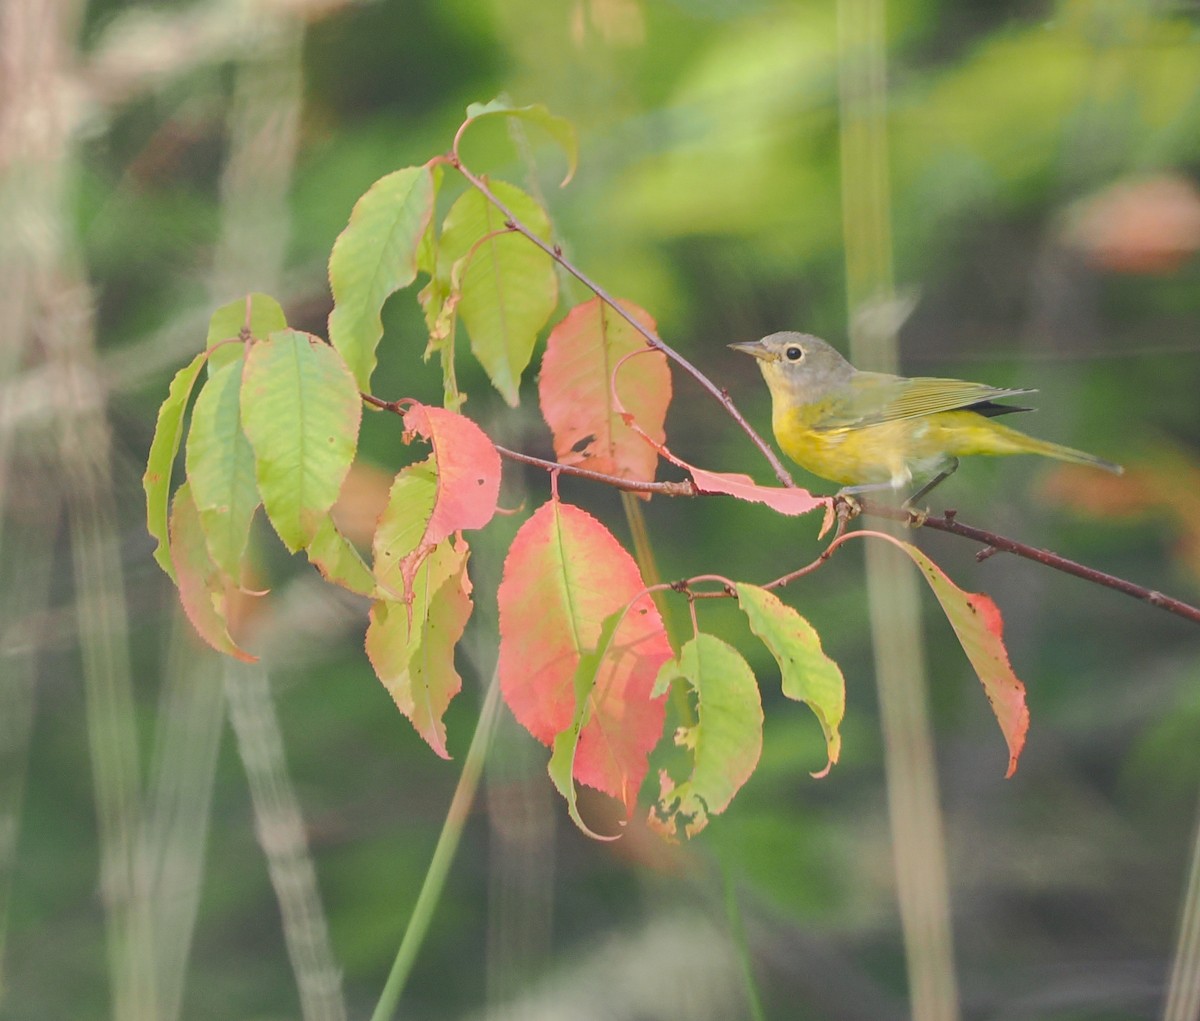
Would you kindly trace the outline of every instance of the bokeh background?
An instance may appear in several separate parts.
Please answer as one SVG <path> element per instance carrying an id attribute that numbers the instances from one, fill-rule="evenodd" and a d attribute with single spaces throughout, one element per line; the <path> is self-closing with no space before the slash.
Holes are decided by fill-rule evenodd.
<path id="1" fill-rule="evenodd" d="M 897 299 L 885 305 L 904 370 L 1040 388 L 1026 429 L 1126 463 L 1120 481 L 1021 460 L 964 465 L 934 506 L 1196 603 L 1200 595 L 1200 24 L 1196 6 L 1135 0 L 722 2 L 718 0 L 204 0 L 188 4 L 4 0 L 0 27 L 0 1018 L 368 1018 L 386 978 L 445 818 L 495 658 L 495 583 L 519 513 L 473 541 L 477 612 L 459 661 L 467 685 L 449 713 L 451 763 L 435 757 L 394 707 L 361 651 L 365 611 L 262 537 L 261 574 L 273 595 L 245 614 L 262 669 L 223 662 L 191 636 L 146 536 L 139 476 L 170 375 L 203 344 L 210 310 L 254 289 L 276 295 L 294 325 L 323 334 L 330 303 L 324 264 L 356 198 L 380 175 L 447 150 L 467 103 L 497 96 L 548 105 L 579 128 L 581 167 L 561 191 L 562 157 L 539 138 L 478 130 L 464 150 L 473 165 L 538 193 L 570 258 L 608 288 L 652 311 L 665 338 L 729 391 L 764 431 L 769 413 L 756 369 L 723 345 L 793 327 L 847 346 L 853 181 L 884 181 L 881 228 Z M 666 846 L 635 821 L 622 841 L 601 845 L 575 831 L 545 776 L 546 753 L 502 712 L 463 843 L 401 1002 L 409 1018 L 1194 1019 L 1200 992 L 1200 866 L 1195 845 L 1200 774 L 1200 629 L 1114 592 L 933 534 L 920 543 L 964 586 L 996 598 L 1034 722 L 1015 778 L 980 689 L 932 598 L 923 591 L 929 705 L 937 814 L 916 887 L 893 867 L 897 777 L 881 735 L 861 553 L 853 548 L 787 591 L 845 671 L 849 692 L 842 761 L 823 781 L 820 732 L 807 710 L 779 698 L 773 664 L 726 605 L 702 606 L 706 626 L 743 648 L 762 680 L 767 718 L 763 763 L 729 810 L 688 846 Z M 716 572 L 760 583 L 816 554 L 812 525 L 725 500 L 653 501 L 643 508 L 664 577 Z M 745 437 L 688 380 L 677 377 L 668 442 L 692 462 L 771 477 Z M 412 291 L 389 302 L 376 393 L 440 400 Z M 362 457 L 341 512 L 367 522 L 391 474 L 413 456 L 385 416 L 367 416 Z M 548 452 L 534 394 L 511 412 L 464 362 L 468 412 L 511 447 Z M 847 132 L 860 41 L 872 45 L 882 140 L 866 165 Z M 629 535 L 615 494 L 564 481 L 564 493 Z M 529 508 L 546 496 L 546 478 L 506 466 L 506 505 Z M 1171 971 L 1186 919 L 1196 929 L 1190 954 Z M 915 890 L 903 924 L 896 890 Z"/>

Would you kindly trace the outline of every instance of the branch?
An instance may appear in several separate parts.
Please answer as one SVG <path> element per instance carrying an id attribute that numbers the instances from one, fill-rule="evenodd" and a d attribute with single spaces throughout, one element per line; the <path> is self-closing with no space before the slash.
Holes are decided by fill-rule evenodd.
<path id="1" fill-rule="evenodd" d="M 504 215 L 508 229 L 522 235 L 609 306 L 639 334 L 651 348 L 660 351 L 693 377 L 700 386 L 716 399 L 757 447 L 771 466 L 776 476 L 784 486 L 794 487 L 795 483 L 773 450 L 752 427 L 732 402 L 726 390 L 718 387 L 688 360 L 664 342 L 654 332 L 649 330 L 624 309 L 613 296 L 565 257 L 560 245 L 548 243 L 525 226 L 490 188 L 484 179 L 466 168 L 455 151 L 443 158 L 453 166 L 490 202 Z"/>
<path id="2" fill-rule="evenodd" d="M 947 510 L 942 517 L 928 516 L 904 508 L 862 504 L 862 513 L 907 523 L 914 527 L 925 527 L 970 539 L 986 545 L 975 557 L 979 562 L 999 552 L 1007 552 L 1093 583 L 1116 590 L 1200 625 L 1200 608 L 1124 579 L 1090 567 L 1050 551 L 1029 545 L 984 529 L 959 522 L 954 510 Z"/>

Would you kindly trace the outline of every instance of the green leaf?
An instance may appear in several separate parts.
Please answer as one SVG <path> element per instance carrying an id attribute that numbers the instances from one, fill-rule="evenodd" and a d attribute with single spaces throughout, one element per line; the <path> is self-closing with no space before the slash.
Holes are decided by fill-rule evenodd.
<path id="1" fill-rule="evenodd" d="M 533 124 L 545 131 L 561 146 L 568 160 L 567 172 L 560 186 L 565 187 L 573 177 L 577 167 L 578 157 L 578 141 L 574 126 L 568 119 L 551 113 L 544 104 L 536 104 L 517 107 L 502 99 L 497 98 L 486 103 L 471 103 L 466 110 L 467 118 L 459 132 L 460 137 L 470 124 L 492 116 L 509 116 Z"/>
<path id="2" fill-rule="evenodd" d="M 183 435 L 182 423 L 187 404 L 196 381 L 207 357 L 207 352 L 201 352 L 186 366 L 178 371 L 169 386 L 168 395 L 160 407 L 143 477 L 143 486 L 146 498 L 148 532 L 157 540 L 153 558 L 174 582 L 178 580 L 170 558 L 168 532 L 171 472 Z"/>
<path id="3" fill-rule="evenodd" d="M 588 722 L 594 707 L 592 695 L 602 661 L 610 651 L 617 626 L 623 615 L 623 611 L 616 611 L 603 621 L 599 638 L 595 649 L 581 653 L 573 680 L 575 703 L 574 714 L 569 726 L 555 735 L 547 771 L 555 787 L 566 801 L 570 818 L 587 835 L 595 839 L 606 840 L 617 839 L 617 835 L 600 835 L 585 824 L 579 811 L 575 779 L 575 767 L 582 729 Z"/>
<path id="4" fill-rule="evenodd" d="M 438 491 L 438 473 L 435 455 L 431 455 L 424 461 L 407 466 L 398 473 L 390 490 L 387 506 L 380 517 L 373 544 L 374 575 L 379 584 L 398 598 L 404 599 L 406 590 L 404 567 L 406 559 L 417 550 L 434 509 Z"/>
<path id="5" fill-rule="evenodd" d="M 551 258 L 522 237 L 505 229 L 505 216 L 479 192 L 471 189 L 457 200 L 446 217 L 438 257 L 438 279 L 448 282 L 446 303 L 458 300 L 454 311 L 461 316 L 469 334 L 472 351 L 483 366 L 493 384 L 511 406 L 517 406 L 519 381 L 531 358 L 539 330 L 546 324 L 557 303 L 557 280 Z M 538 204 L 518 188 L 497 181 L 492 190 L 535 235 L 547 241 L 551 235 L 548 217 Z"/>
<path id="6" fill-rule="evenodd" d="M 213 561 L 235 585 L 241 583 L 241 564 L 247 545 L 251 523 L 260 501 L 255 474 L 255 455 L 242 429 L 240 404 L 243 364 L 243 347 L 232 348 L 237 357 L 211 374 L 196 400 L 186 447 L 186 468 L 193 498 Z"/>
<path id="7" fill-rule="evenodd" d="M 243 354 L 243 346 L 235 343 L 219 344 L 223 341 L 239 337 L 244 329 L 248 331 L 250 337 L 261 339 L 272 333 L 287 328 L 286 318 L 280 305 L 273 297 L 260 293 L 251 293 L 217 309 L 211 317 L 205 346 L 210 349 L 209 368 L 210 376 L 223 366 L 235 360 Z"/>
<path id="8" fill-rule="evenodd" d="M 416 276 L 418 253 L 432 216 L 436 184 L 428 166 L 401 168 L 377 180 L 355 205 L 348 224 L 334 244 L 329 263 L 329 275 L 335 306 L 329 318 L 329 341 L 340 352 L 351 370 L 360 390 L 368 392 L 376 362 L 376 350 L 383 333 L 381 310 L 388 296 L 412 283 Z"/>
<path id="9" fill-rule="evenodd" d="M 255 453 L 258 486 L 268 518 L 290 552 L 309 546 L 337 497 L 354 456 L 361 417 L 361 397 L 354 378 L 338 353 L 318 338 L 301 332 L 286 329 L 253 346 L 246 360 L 241 393 L 242 425 Z"/>
<path id="10" fill-rule="evenodd" d="M 331 516 L 326 516 L 319 525 L 306 551 L 309 559 L 326 580 L 358 594 L 370 597 L 378 593 L 371 570 L 350 540 L 338 529 Z"/>
<path id="11" fill-rule="evenodd" d="M 839 666 L 823 652 L 819 636 L 808 621 L 766 589 L 736 582 L 737 597 L 751 629 L 764 643 L 777 661 L 781 672 L 782 690 L 786 697 L 807 703 L 819 721 L 825 736 L 828 759 L 826 767 L 814 776 L 822 776 L 838 761 L 841 740 L 839 730 L 845 707 L 845 682 Z"/>
<path id="12" fill-rule="evenodd" d="M 753 772 L 761 754 L 763 716 L 758 686 L 748 664 L 738 651 L 712 635 L 700 633 L 683 647 L 678 658 L 663 665 L 654 690 L 656 695 L 665 692 L 673 680 L 682 679 L 695 691 L 697 703 L 697 721 L 694 726 L 678 728 L 675 743 L 692 751 L 694 765 L 689 779 L 676 785 L 669 776 L 663 775 L 659 803 L 650 810 L 649 826 L 671 839 L 678 836 L 680 822 L 689 838 L 706 826 L 710 815 L 722 812 Z"/>

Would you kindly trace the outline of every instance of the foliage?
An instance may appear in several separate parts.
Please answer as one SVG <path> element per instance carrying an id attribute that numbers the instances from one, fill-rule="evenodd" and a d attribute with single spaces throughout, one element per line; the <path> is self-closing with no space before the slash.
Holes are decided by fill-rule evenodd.
<path id="1" fill-rule="evenodd" d="M 834 505 L 795 486 L 761 487 L 749 477 L 690 466 L 666 447 L 664 423 L 672 392 L 670 358 L 696 379 L 704 378 L 657 337 L 651 315 L 594 285 L 553 246 L 549 216 L 532 197 L 511 184 L 479 177 L 462 162 L 458 144 L 474 121 L 502 115 L 546 129 L 568 155 L 567 182 L 575 170 L 576 146 L 570 126 L 541 107 L 515 108 L 497 101 L 470 107 L 449 154 L 384 175 L 360 198 L 330 257 L 330 342 L 281 325 L 275 302 L 250 294 L 234 337 L 233 305 L 219 309 L 209 327 L 209 347 L 178 374 L 163 405 L 145 481 L 148 527 L 162 541 L 170 464 L 179 445 L 183 413 L 206 356 L 210 373 L 196 396 L 186 446 L 186 481 L 175 497 L 167 539 L 171 572 L 194 627 L 214 649 L 248 660 L 228 630 L 228 599 L 245 582 L 250 525 L 259 505 L 289 552 L 306 551 L 328 581 L 372 598 L 366 637 L 367 656 L 397 705 L 436 753 L 447 758 L 445 712 L 461 687 L 453 655 L 473 608 L 465 532 L 485 528 L 496 514 L 501 478 L 499 451 L 464 413 L 455 368 L 459 320 L 470 339 L 470 349 L 505 402 L 514 405 L 538 335 L 559 301 L 555 262 L 589 285 L 595 296 L 570 308 L 550 332 L 539 378 L 540 407 L 554 438 L 551 495 L 520 528 L 508 553 L 499 590 L 499 680 L 506 702 L 521 725 L 553 750 L 548 770 L 578 827 L 596 836 L 579 814 L 575 783 L 591 786 L 618 801 L 630 816 L 664 727 L 666 694 L 674 686 L 693 718 L 674 737 L 692 760 L 686 779 L 662 773 L 650 823 L 667 836 L 696 833 L 725 808 L 753 773 L 761 751 L 762 711 L 755 676 L 738 651 L 700 628 L 694 605 L 706 581 L 737 602 L 780 666 L 784 694 L 810 705 L 825 735 L 828 772 L 840 755 L 845 683 L 810 623 L 771 593 L 798 572 L 762 587 L 701 576 L 669 586 L 691 602 L 694 635 L 675 653 L 640 567 L 598 519 L 559 497 L 557 474 L 569 470 L 650 496 L 659 455 L 688 474 L 678 493 L 727 495 L 795 516 L 824 508 L 828 530 Z M 999 611 L 987 597 L 965 593 L 915 547 L 896 542 L 926 575 L 984 685 L 1010 749 L 1009 776 L 1015 769 L 1028 727 L 1023 688 L 1008 665 Z M 363 402 L 402 417 L 404 442 L 425 441 L 432 452 L 397 475 L 372 540 L 368 567 L 330 514 L 355 455 Z M 370 392 L 386 299 L 414 282 L 420 270 L 429 277 L 419 296 L 431 334 L 425 357 L 439 352 L 446 408 L 428 407 L 409 397 L 386 400 Z M 469 184 L 437 225 L 432 215 L 448 166 Z M 843 521 L 823 560 L 845 539 Z"/>

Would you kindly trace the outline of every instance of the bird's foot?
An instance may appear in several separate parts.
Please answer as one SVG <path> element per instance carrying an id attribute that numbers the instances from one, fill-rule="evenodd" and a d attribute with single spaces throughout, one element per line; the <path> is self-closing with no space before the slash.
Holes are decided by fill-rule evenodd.
<path id="1" fill-rule="evenodd" d="M 840 524 L 844 525 L 862 513 L 862 504 L 855 495 L 843 491 L 834 496 L 834 505 Z"/>

